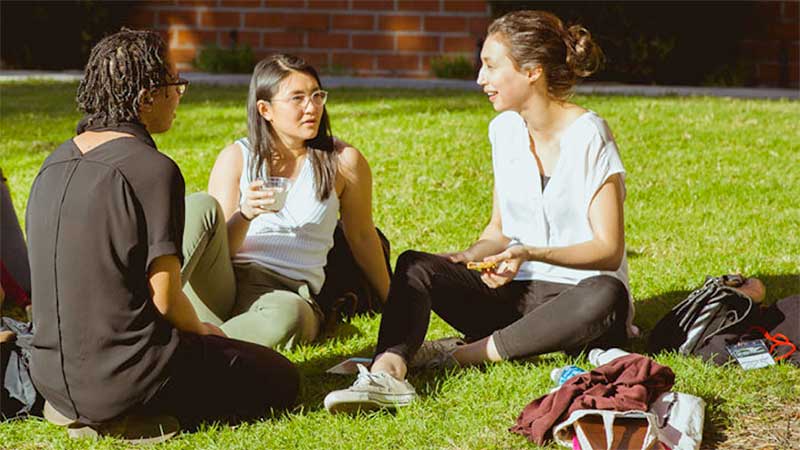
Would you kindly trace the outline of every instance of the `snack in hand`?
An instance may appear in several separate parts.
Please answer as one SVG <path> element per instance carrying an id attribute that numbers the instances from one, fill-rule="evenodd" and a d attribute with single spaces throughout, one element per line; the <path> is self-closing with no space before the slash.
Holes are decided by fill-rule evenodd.
<path id="1" fill-rule="evenodd" d="M 497 263 L 491 262 L 473 262 L 467 262 L 467 268 L 471 270 L 475 270 L 480 271 L 486 270 L 493 269 L 497 267 Z"/>

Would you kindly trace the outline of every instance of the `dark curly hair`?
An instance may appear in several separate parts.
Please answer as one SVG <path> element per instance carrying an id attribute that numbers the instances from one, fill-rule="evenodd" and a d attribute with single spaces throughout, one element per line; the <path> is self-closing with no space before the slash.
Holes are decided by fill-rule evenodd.
<path id="1" fill-rule="evenodd" d="M 152 88 L 164 83 L 169 75 L 165 43 L 158 33 L 150 31 L 140 31 L 123 28 L 118 32 L 102 39 L 93 48 L 86 66 L 84 76 L 78 87 L 76 99 L 79 110 L 86 114 L 86 120 L 90 126 L 111 126 L 124 122 L 138 122 L 140 98 L 143 90 Z"/>

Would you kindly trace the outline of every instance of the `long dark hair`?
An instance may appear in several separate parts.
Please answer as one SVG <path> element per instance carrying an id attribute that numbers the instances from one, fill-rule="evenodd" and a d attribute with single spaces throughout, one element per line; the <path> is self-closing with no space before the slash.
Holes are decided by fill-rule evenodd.
<path id="1" fill-rule="evenodd" d="M 139 122 L 140 97 L 143 90 L 150 89 L 165 82 L 168 76 L 168 65 L 166 57 L 166 46 L 159 34 L 151 31 L 139 31 L 122 28 L 121 31 L 100 40 L 93 48 L 86 66 L 84 76 L 78 87 L 76 98 L 79 110 L 85 113 L 87 124 L 91 126 L 112 126 L 124 122 Z"/>
<path id="2" fill-rule="evenodd" d="M 520 69 L 540 64 L 546 77 L 549 94 L 562 100 L 570 96 L 578 78 L 588 77 L 602 66 L 604 59 L 603 52 L 593 39 L 587 29 L 579 25 L 565 26 L 558 17 L 549 12 L 528 10 L 508 13 L 492 22 L 488 29 L 488 35 L 498 35 L 503 42 L 507 44 L 511 58 Z"/>
<path id="3" fill-rule="evenodd" d="M 302 59 L 293 55 L 277 54 L 258 62 L 254 70 L 250 84 L 247 107 L 248 115 L 248 134 L 252 155 L 248 169 L 253 180 L 262 173 L 269 173 L 269 165 L 278 141 L 272 125 L 260 115 L 257 105 L 258 100 L 270 101 L 278 91 L 280 82 L 294 72 L 304 73 L 313 77 L 322 89 L 321 81 L 316 70 Z M 306 142 L 315 177 L 315 189 L 318 199 L 325 200 L 334 189 L 338 159 L 334 147 L 327 110 L 324 105 L 318 134 Z"/>

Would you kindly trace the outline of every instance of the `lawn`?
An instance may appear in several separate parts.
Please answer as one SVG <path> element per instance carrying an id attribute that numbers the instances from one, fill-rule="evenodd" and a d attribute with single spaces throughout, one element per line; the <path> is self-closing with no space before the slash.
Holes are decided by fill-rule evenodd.
<path id="1" fill-rule="evenodd" d="M 654 98 L 593 96 L 574 99 L 603 116 L 614 130 L 627 171 L 626 234 L 632 289 L 637 303 L 636 323 L 646 331 L 674 304 L 702 283 L 705 275 L 738 271 L 761 278 L 766 283 L 768 303 L 800 291 L 800 102 L 701 98 Z M 569 362 L 588 367 L 585 359 L 552 355 L 443 373 L 414 374 L 409 378 L 422 396 L 419 402 L 395 414 L 381 413 L 352 417 L 328 415 L 321 403 L 327 391 L 347 386 L 352 378 L 324 374 L 325 369 L 347 356 L 371 354 L 380 319 L 363 317 L 341 327 L 333 338 L 287 354 L 303 373 L 303 388 L 297 408 L 287 414 L 232 428 L 214 424 L 164 443 L 159 449 L 339 448 L 416 449 L 533 448 L 522 438 L 507 431 L 525 404 L 550 390 L 549 370 Z M 329 107 L 334 133 L 363 151 L 373 170 L 375 221 L 391 240 L 394 258 L 408 248 L 440 253 L 463 248 L 476 238 L 490 215 L 492 182 L 487 126 L 495 113 L 482 95 L 472 92 L 333 89 Z M 662 353 L 654 359 L 673 368 L 677 377 L 675 389 L 702 397 L 707 403 L 703 448 L 793 448 L 800 439 L 800 370 L 785 365 L 745 372 L 735 367 L 712 367 L 696 359 Z M 27 83 L 0 85 L 0 157 L 21 221 L 30 186 L 43 159 L 61 142 L 71 136 L 79 116 L 74 107 L 75 84 Z M 204 190 L 217 151 L 246 132 L 244 104 L 247 89 L 193 85 L 182 103 L 173 130 L 155 138 L 161 150 L 178 162 L 186 179 L 188 192 Z M 95 443 L 68 440 L 64 431 L 40 419 L 0 424 L 0 449 L 33 449 L 124 448 L 124 444 L 109 438 Z M 434 317 L 431 338 L 454 334 L 446 324 Z M 633 341 L 633 349 L 642 349 L 644 340 Z"/>

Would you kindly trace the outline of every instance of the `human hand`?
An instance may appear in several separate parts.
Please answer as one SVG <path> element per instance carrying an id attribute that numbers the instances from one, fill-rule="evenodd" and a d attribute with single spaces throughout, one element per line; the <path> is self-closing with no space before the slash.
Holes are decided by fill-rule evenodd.
<path id="1" fill-rule="evenodd" d="M 227 337 L 223 330 L 217 326 L 211 323 L 207 322 L 201 322 L 201 330 L 200 335 L 214 335 L 222 337 Z"/>
<path id="2" fill-rule="evenodd" d="M 259 179 L 250 183 L 243 199 L 240 205 L 240 210 L 246 219 L 251 220 L 262 214 L 276 211 L 272 206 L 276 203 L 274 190 L 269 189 L 267 190 L 263 189 L 264 181 Z"/>
<path id="3" fill-rule="evenodd" d="M 470 256 L 467 251 L 462 251 L 458 252 L 441 253 L 437 255 L 444 258 L 445 258 L 454 263 L 465 264 L 473 259 Z"/>
<path id="4" fill-rule="evenodd" d="M 496 264 L 496 267 L 488 269 L 482 271 L 481 280 L 489 287 L 495 289 L 500 287 L 513 280 L 523 263 L 528 260 L 526 247 L 520 245 L 516 245 L 508 248 L 501 253 L 484 258 L 483 262 Z"/>

